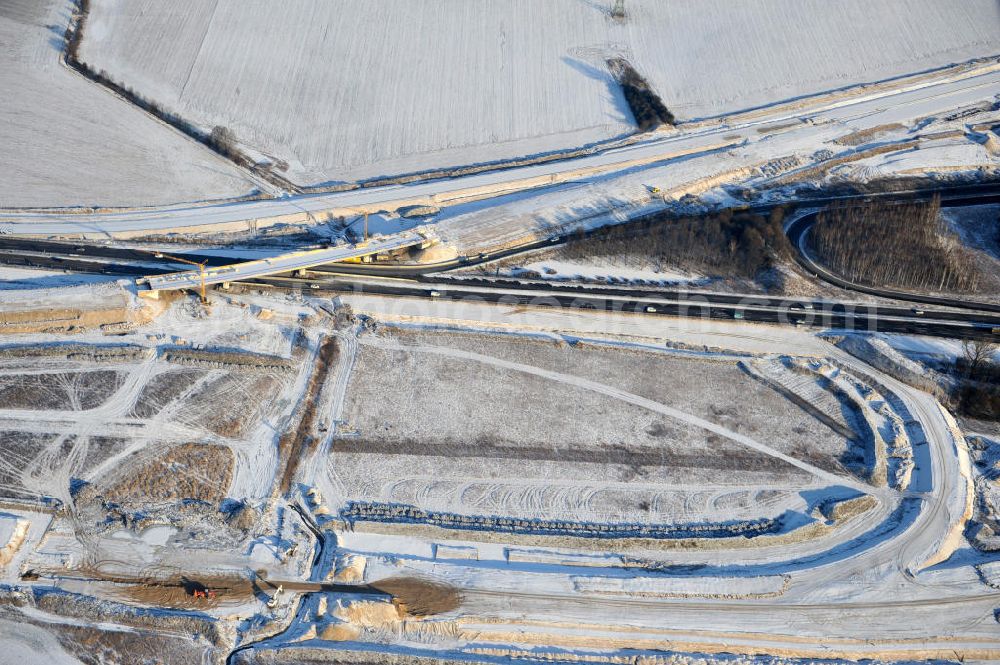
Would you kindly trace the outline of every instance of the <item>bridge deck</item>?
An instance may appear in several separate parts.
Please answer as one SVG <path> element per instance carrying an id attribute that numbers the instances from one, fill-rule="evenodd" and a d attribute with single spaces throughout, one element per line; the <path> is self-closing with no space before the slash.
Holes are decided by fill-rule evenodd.
<path id="1" fill-rule="evenodd" d="M 209 268 L 204 271 L 204 283 L 207 285 L 278 274 L 365 256 L 402 249 L 431 242 L 433 237 L 425 230 L 407 230 L 399 233 L 373 239 L 361 245 L 346 245 L 328 248 L 293 252 L 259 260 Z M 136 283 L 141 287 L 155 291 L 199 288 L 202 282 L 202 274 L 199 269 L 139 278 Z"/>

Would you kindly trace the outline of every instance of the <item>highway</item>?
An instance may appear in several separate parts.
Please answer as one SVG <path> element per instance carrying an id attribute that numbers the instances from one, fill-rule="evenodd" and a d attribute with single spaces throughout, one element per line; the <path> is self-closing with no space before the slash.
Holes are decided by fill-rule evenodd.
<path id="1" fill-rule="evenodd" d="M 378 295 L 458 300 L 610 311 L 627 311 L 650 315 L 735 319 L 812 327 L 902 333 L 959 338 L 992 338 L 1000 324 L 1000 314 L 984 311 L 965 301 L 947 301 L 947 305 L 963 311 L 814 299 L 768 297 L 763 295 L 715 293 L 666 288 L 569 285 L 526 280 L 450 277 L 446 274 L 428 275 L 428 270 L 442 270 L 494 260 L 498 255 L 451 260 L 440 264 L 425 265 L 329 264 L 330 260 L 408 246 L 426 240 L 420 233 L 408 232 L 372 242 L 364 248 L 349 246 L 286 253 L 267 259 L 227 265 L 227 257 L 176 253 L 190 260 L 206 261 L 205 284 L 247 282 L 323 295 L 360 291 Z M 156 259 L 152 251 L 100 245 L 66 243 L 9 237 L 0 239 L 0 262 L 81 271 L 137 276 L 143 289 L 197 289 L 200 285 L 200 270 L 171 272 L 173 263 L 169 254 Z M 559 237 L 524 248 L 511 249 L 509 255 L 558 242 Z M 371 272 L 406 275 L 410 278 L 383 278 L 363 274 Z M 274 275 L 310 269 L 304 279 Z M 891 292 L 863 288 L 865 292 L 891 297 Z M 918 297 L 907 293 L 909 301 L 924 302 Z"/>
<path id="2" fill-rule="evenodd" d="M 764 297 L 693 293 L 678 291 L 642 291 L 532 284 L 506 285 L 502 287 L 452 282 L 420 282 L 396 279 L 360 278 L 345 276 L 281 277 L 265 277 L 246 281 L 247 286 L 266 286 L 285 290 L 304 291 L 317 295 L 338 295 L 346 293 L 363 293 L 386 296 L 424 298 L 440 301 L 461 301 L 516 306 L 568 308 L 593 311 L 626 312 L 652 316 L 677 316 L 751 321 L 834 329 L 904 333 L 963 339 L 994 338 L 993 328 L 1000 325 L 1000 317 L 968 313 L 939 311 L 917 315 L 909 309 L 827 301 L 782 300 Z"/>

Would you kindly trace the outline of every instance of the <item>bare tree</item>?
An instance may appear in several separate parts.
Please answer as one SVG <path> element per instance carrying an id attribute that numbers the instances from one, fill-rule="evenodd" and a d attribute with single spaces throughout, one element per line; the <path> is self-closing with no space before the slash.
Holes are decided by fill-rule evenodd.
<path id="1" fill-rule="evenodd" d="M 977 376 L 981 370 L 991 364 L 994 356 L 1000 346 L 997 342 L 985 340 L 964 340 L 962 346 L 966 367 L 969 379 Z"/>
<path id="2" fill-rule="evenodd" d="M 220 126 L 214 126 L 207 142 L 221 154 L 232 159 L 237 154 L 235 134 L 228 127 Z"/>

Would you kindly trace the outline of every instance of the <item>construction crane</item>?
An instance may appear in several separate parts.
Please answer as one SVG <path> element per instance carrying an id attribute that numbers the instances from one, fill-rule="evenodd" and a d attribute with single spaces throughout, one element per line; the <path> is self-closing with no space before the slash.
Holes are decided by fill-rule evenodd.
<path id="1" fill-rule="evenodd" d="M 207 262 L 198 262 L 178 257 L 165 254 L 161 252 L 155 252 L 154 255 L 157 258 L 165 258 L 169 260 L 196 266 L 199 268 L 200 278 L 200 300 L 205 305 L 208 301 L 206 293 L 206 273 L 205 269 Z"/>

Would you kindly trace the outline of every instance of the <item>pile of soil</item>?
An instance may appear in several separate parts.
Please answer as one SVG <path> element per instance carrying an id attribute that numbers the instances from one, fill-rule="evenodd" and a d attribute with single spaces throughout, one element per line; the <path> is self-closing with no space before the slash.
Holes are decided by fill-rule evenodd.
<path id="1" fill-rule="evenodd" d="M 457 589 L 445 584 L 424 579 L 407 577 L 394 577 L 375 582 L 370 585 L 374 589 L 391 595 L 401 614 L 416 617 L 430 616 L 447 612 L 455 609 L 461 605 L 462 597 Z"/>

